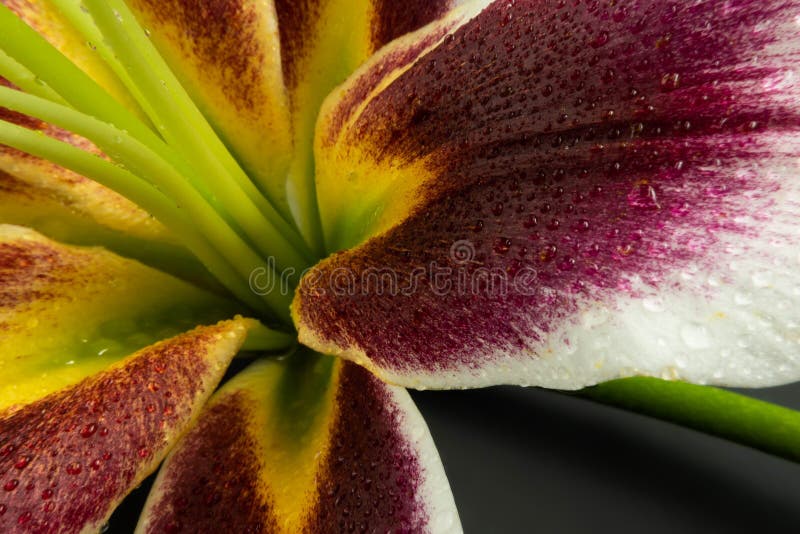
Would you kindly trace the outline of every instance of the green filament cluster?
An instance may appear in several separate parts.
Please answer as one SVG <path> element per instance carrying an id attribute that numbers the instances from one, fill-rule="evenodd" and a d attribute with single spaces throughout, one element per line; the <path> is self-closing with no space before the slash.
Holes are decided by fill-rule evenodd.
<path id="1" fill-rule="evenodd" d="M 181 238 L 185 245 L 234 296 L 260 314 L 290 324 L 289 311 L 291 296 L 277 291 L 263 294 L 252 291 L 249 284 L 252 273 L 291 269 L 300 273 L 316 259 L 298 230 L 295 221 L 284 217 L 253 183 L 184 89 L 122 0 L 86 0 L 83 5 L 69 0 L 52 0 L 55 7 L 86 40 L 117 77 L 139 108 L 131 110 L 120 103 L 6 7 L 0 5 L 0 30 L 4 35 L 0 59 L 0 74 L 22 91 L 0 86 L 0 106 L 42 120 L 90 140 L 112 161 L 7 121 L 0 121 L 0 143 L 55 163 L 105 185 L 145 209 Z"/>

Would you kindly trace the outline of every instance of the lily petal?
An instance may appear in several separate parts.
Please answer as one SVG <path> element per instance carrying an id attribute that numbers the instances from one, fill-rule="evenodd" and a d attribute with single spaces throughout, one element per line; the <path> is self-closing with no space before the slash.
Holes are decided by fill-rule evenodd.
<path id="1" fill-rule="evenodd" d="M 729 385 L 762 386 L 800 379 L 800 292 L 797 288 L 800 218 L 800 131 L 797 23 L 800 5 L 796 0 L 709 0 L 687 4 L 648 0 L 629 5 L 604 6 L 596 2 L 521 0 L 473 4 L 415 35 L 392 44 L 327 101 L 317 135 L 318 174 L 323 216 L 333 243 L 345 247 L 375 236 L 358 248 L 335 255 L 304 279 L 293 308 L 302 341 L 323 352 L 342 355 L 366 366 L 386 380 L 412 387 L 456 387 L 511 383 L 574 389 L 622 376 L 643 374 Z M 354 218 L 344 212 L 360 200 L 368 202 Z M 440 30 L 449 20 L 455 25 L 445 37 Z"/>
<path id="2" fill-rule="evenodd" d="M 201 110 L 250 174 L 287 212 L 285 182 L 291 148 L 289 107 L 283 80 L 276 13 L 271 0 L 226 0 L 201 4 L 183 0 L 134 0 L 127 2 L 162 55 Z"/>
<path id="3" fill-rule="evenodd" d="M 158 466 L 172 443 L 198 414 L 246 336 L 246 322 L 240 319 L 197 329 L 143 350 L 97 375 L 21 408 L 0 412 L 0 478 L 3 488 L 0 504 L 0 528 L 4 532 L 51 532 L 70 533 L 98 531 L 122 499 Z"/>
<path id="4" fill-rule="evenodd" d="M 418 29 L 442 16 L 461 0 L 409 0 L 402 2 L 387 0 L 274 0 L 280 29 L 282 65 L 291 108 L 294 139 L 294 153 L 289 182 L 289 195 L 306 210 L 316 214 L 316 205 L 305 207 L 313 193 L 313 134 L 320 107 L 328 94 L 341 83 L 374 53 L 395 38 Z M 307 234 L 314 231 L 308 228 L 302 229 Z"/>
<path id="5" fill-rule="evenodd" d="M 0 410 L 29 403 L 69 386 L 105 368 L 134 351 L 200 324 L 210 324 L 234 315 L 234 307 L 226 301 L 169 276 L 101 249 L 64 246 L 49 240 L 31 230 L 0 224 L 0 376 Z"/>
<path id="6" fill-rule="evenodd" d="M 231 380 L 210 401 L 196 425 L 171 452 L 154 486 L 137 531 L 145 533 L 183 530 L 205 532 L 221 524 L 236 525 L 238 530 L 257 532 L 317 532 L 380 531 L 448 533 L 460 531 L 458 517 L 442 466 L 426 426 L 405 390 L 386 385 L 358 366 L 323 356 L 300 354 L 286 361 L 261 361 Z"/>
<path id="7" fill-rule="evenodd" d="M 211 278 L 207 270 L 183 246 L 163 241 L 138 238 L 124 231 L 118 231 L 100 224 L 87 213 L 73 209 L 67 201 L 45 188 L 35 187 L 0 170 L 0 223 L 27 227 L 61 243 L 85 246 L 100 246 L 124 257 L 133 258 L 155 268 L 200 285 L 216 288 L 218 283 Z M 101 188 L 102 194 L 113 193 Z M 68 190 L 70 196 L 77 192 Z M 95 185 L 89 186 L 95 190 Z"/>

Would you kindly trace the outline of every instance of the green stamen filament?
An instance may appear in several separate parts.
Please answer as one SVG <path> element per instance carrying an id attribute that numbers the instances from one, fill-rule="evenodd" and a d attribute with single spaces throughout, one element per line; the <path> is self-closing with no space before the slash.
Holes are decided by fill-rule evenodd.
<path id="1" fill-rule="evenodd" d="M 156 116 L 151 117 L 167 140 L 189 161 L 196 160 L 199 167 L 204 169 L 214 178 L 207 181 L 209 187 L 224 205 L 237 206 L 233 214 L 240 226 L 263 253 L 278 244 L 285 253 L 280 257 L 292 267 L 303 268 L 311 262 L 312 255 L 296 232 L 279 214 L 252 183 L 221 141 L 180 84 L 123 2 L 116 0 L 87 0 L 86 5 L 104 36 L 132 78 L 136 79 L 141 91 L 156 112 Z M 218 176 L 225 176 L 228 180 L 219 180 Z M 222 183 L 227 187 L 218 187 Z"/>
<path id="2" fill-rule="evenodd" d="M 59 103 L 65 103 L 63 99 L 54 91 L 27 69 L 0 49 L 0 75 L 18 87 L 22 90 L 34 95 Z"/>
<path id="3" fill-rule="evenodd" d="M 106 161 L 68 144 L 16 125 L 0 120 L 0 142 L 6 145 L 47 160 L 94 180 L 128 198 L 149 212 L 182 237 L 185 244 L 206 266 L 212 274 L 236 296 L 255 310 L 263 312 L 273 311 L 282 319 L 287 318 L 288 300 L 277 293 L 271 293 L 260 300 L 250 289 L 246 281 L 251 270 L 267 267 L 254 253 L 240 250 L 236 243 L 225 243 L 219 251 L 211 247 L 195 227 L 170 200 L 153 187 L 129 172 Z M 228 254 L 238 253 L 238 259 L 245 255 L 246 263 L 235 262 L 232 267 L 224 258 Z"/>

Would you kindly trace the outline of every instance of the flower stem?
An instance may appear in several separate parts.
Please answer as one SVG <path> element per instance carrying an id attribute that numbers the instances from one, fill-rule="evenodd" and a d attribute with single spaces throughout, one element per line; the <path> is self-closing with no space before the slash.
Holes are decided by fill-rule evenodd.
<path id="1" fill-rule="evenodd" d="M 796 462 L 800 462 L 800 412 L 717 388 L 644 377 L 637 377 L 612 381 L 580 391 L 576 395 L 668 421 L 745 445 Z"/>

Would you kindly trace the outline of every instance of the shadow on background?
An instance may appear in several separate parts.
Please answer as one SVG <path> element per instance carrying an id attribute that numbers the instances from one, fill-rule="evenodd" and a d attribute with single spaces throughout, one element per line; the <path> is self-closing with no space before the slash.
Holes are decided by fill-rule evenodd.
<path id="1" fill-rule="evenodd" d="M 412 393 L 428 423 L 446 468 L 466 533 L 505 533 L 528 532 L 555 533 L 706 533 L 800 532 L 800 466 L 752 450 L 676 426 L 557 393 L 533 389 L 495 388 L 474 391 Z M 149 481 L 131 495 L 112 517 L 109 532 L 131 533 L 149 488 Z M 750 392 L 756 396 L 800 410 L 800 385 Z"/>

